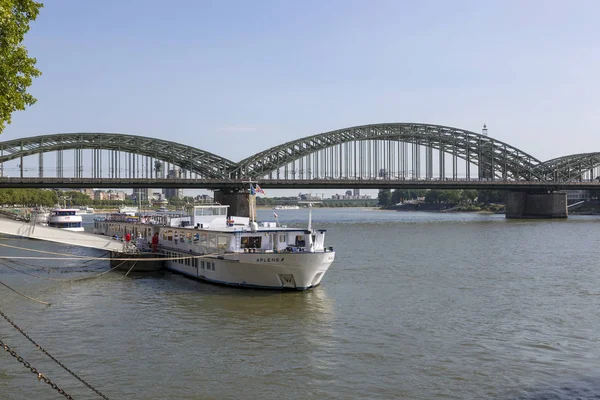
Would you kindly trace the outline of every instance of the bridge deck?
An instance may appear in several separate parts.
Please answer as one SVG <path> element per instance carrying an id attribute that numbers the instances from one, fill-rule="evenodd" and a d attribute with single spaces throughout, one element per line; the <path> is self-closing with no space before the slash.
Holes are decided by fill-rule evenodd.
<path id="1" fill-rule="evenodd" d="M 68 231 L 63 229 L 54 228 L 6 218 L 0 218 L 0 233 L 59 243 L 75 245 L 109 251 L 114 251 L 123 252 L 123 243 L 116 241 L 109 237 L 102 236 L 89 233 Z"/>

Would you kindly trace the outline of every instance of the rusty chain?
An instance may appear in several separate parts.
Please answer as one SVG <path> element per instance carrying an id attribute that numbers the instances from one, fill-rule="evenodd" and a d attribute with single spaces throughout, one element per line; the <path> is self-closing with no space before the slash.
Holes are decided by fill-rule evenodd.
<path id="1" fill-rule="evenodd" d="M 38 344 L 30 337 L 9 318 L 0 310 L 0 315 L 41 351 L 54 361 L 56 363 L 78 380 L 105 400 L 109 400 L 109 398 L 103 394 L 76 374 L 63 364 L 54 357 Z M 56 389 L 55 385 L 49 383 L 45 378 L 42 373 L 37 379 L 43 379 L 54 388 Z M 4 344 L 5 349 L 10 352 L 7 348 Z M 72 398 L 71 396 L 66 398 Z M 13 356 L 15 356 L 12 352 Z M 22 359 L 18 361 L 22 361 Z M 26 365 L 28 368 L 30 367 Z"/>
<path id="2" fill-rule="evenodd" d="M 29 362 L 26 361 L 0 339 L 0 346 L 2 347 L 9 353 L 18 361 L 21 363 L 33 373 L 37 375 L 38 380 L 42 380 L 49 385 L 59 393 L 69 400 L 74 400 L 74 398 L 59 387 L 47 377 L 42 373 L 38 371 L 35 367 L 31 366 Z"/>

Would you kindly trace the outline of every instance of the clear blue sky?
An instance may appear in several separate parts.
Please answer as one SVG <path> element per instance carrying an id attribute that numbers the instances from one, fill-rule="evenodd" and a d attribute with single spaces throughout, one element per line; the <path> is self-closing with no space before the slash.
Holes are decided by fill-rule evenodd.
<path id="1" fill-rule="evenodd" d="M 0 140 L 60 132 L 115 132 L 136 134 L 181 142 L 222 155 L 236 161 L 271 146 L 300 137 L 354 125 L 384 122 L 423 122 L 452 126 L 479 132 L 485 121 L 492 135 L 543 160 L 572 153 L 600 151 L 600 102 L 599 1 L 526 1 L 262 1 L 48 0 L 25 40 L 31 55 L 37 58 L 43 74 L 30 89 L 39 102 L 24 112 L 17 112 Z"/>

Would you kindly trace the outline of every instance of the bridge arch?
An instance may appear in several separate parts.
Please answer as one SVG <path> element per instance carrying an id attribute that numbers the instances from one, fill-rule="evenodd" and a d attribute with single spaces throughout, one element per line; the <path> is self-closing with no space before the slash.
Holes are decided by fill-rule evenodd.
<path id="1" fill-rule="evenodd" d="M 288 164 L 323 150 L 339 147 L 340 154 L 346 151 L 356 157 L 356 150 L 344 150 L 348 143 L 366 141 L 402 142 L 437 150 L 440 154 L 449 153 L 454 157 L 465 160 L 467 165 L 474 164 L 482 171 L 486 171 L 490 179 L 545 180 L 547 176 L 546 170 L 541 167 L 542 162 L 525 152 L 498 140 L 473 132 L 446 126 L 417 123 L 383 123 L 351 127 L 313 135 L 278 145 L 249 157 L 239 162 L 233 175 L 237 177 L 257 179 L 271 174 Z M 443 158 L 440 164 L 444 163 Z"/>
<path id="2" fill-rule="evenodd" d="M 174 142 L 165 140 L 133 135 L 112 133 L 60 133 L 17 139 L 0 143 L 0 163 L 36 154 L 68 150 L 88 149 L 109 150 L 146 156 L 173 164 L 181 168 L 209 179 L 227 179 L 229 171 L 235 168 L 236 163 L 227 159 L 206 151 Z"/>
<path id="3" fill-rule="evenodd" d="M 543 162 L 540 167 L 552 175 L 548 178 L 557 181 L 567 181 L 587 179 L 592 180 L 596 178 L 599 174 L 597 170 L 600 166 L 600 152 L 594 152 L 592 153 L 582 153 L 569 155 L 556 158 Z"/>

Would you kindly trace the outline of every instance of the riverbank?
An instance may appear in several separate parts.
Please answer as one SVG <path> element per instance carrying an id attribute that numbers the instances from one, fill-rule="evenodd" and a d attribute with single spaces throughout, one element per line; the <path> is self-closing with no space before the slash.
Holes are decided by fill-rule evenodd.
<path id="1" fill-rule="evenodd" d="M 504 205 L 500 204 L 474 204 L 434 203 L 406 203 L 383 208 L 387 210 L 402 211 L 438 212 L 444 213 L 453 212 L 463 212 L 486 213 L 490 214 L 497 213 L 504 213 Z"/>

